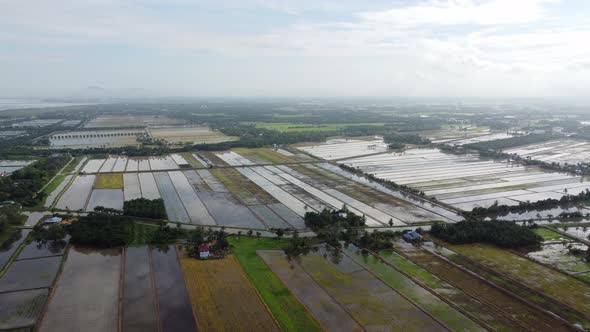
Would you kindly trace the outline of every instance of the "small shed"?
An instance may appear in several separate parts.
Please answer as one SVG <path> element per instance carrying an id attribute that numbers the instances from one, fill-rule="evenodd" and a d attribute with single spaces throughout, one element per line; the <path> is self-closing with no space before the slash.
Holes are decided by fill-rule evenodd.
<path id="1" fill-rule="evenodd" d="M 210 250 L 210 246 L 207 244 L 201 244 L 199 247 L 199 258 L 202 259 L 207 259 L 209 258 Z"/>
<path id="2" fill-rule="evenodd" d="M 403 234 L 403 238 L 408 242 L 416 242 L 421 240 L 422 238 L 421 234 L 415 231 L 411 231 Z"/>

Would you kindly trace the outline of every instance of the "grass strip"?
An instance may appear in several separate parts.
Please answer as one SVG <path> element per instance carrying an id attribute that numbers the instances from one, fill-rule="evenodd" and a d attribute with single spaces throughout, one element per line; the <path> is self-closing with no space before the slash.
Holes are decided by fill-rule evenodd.
<path id="1" fill-rule="evenodd" d="M 234 255 L 237 259 L 269 308 L 283 330 L 288 331 L 321 331 L 322 329 L 306 309 L 293 295 L 289 290 L 277 277 L 257 254 L 255 250 L 264 249 L 278 249 L 285 244 L 284 240 L 241 236 L 240 238 L 234 237 L 230 237 L 230 243 L 233 247 Z"/>
<path id="2" fill-rule="evenodd" d="M 564 236 L 556 232 L 546 228 L 537 228 L 533 230 L 536 234 L 542 237 L 544 241 L 559 241 L 564 239 Z"/>

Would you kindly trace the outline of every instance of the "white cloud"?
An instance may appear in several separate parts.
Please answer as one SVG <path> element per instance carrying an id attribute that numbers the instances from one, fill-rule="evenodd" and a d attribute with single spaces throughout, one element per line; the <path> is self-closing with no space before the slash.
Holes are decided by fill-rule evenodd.
<path id="1" fill-rule="evenodd" d="M 437 25 L 461 25 L 465 24 L 478 25 L 490 25 L 524 23 L 534 22 L 546 17 L 548 14 L 545 9 L 544 4 L 557 1 L 553 0 L 494 0 L 490 1 L 456 0 L 442 1 L 438 0 L 408 7 L 376 12 L 360 13 L 360 17 L 367 22 L 371 22 L 377 25 L 386 24 L 391 26 L 412 27 L 428 24 Z"/>
<path id="2" fill-rule="evenodd" d="M 244 59 L 284 58 L 284 66 L 274 65 L 264 60 L 256 62 L 255 68 L 245 74 L 259 77 L 244 76 L 257 84 L 250 84 L 257 92 L 275 88 L 281 84 L 303 93 L 306 86 L 317 84 L 321 91 L 337 91 L 330 88 L 372 94 L 387 93 L 393 90 L 408 94 L 441 94 L 445 92 L 475 94 L 487 91 L 498 94 L 517 93 L 529 94 L 540 93 L 557 85 L 572 87 L 574 78 L 577 82 L 588 82 L 590 50 L 590 27 L 569 26 L 550 9 L 561 1 L 551 0 L 430 0 L 389 8 L 374 5 L 370 10 L 358 10 L 359 3 L 351 1 L 287 1 L 255 0 L 249 1 L 227 0 L 194 2 L 186 0 L 152 0 L 129 2 L 110 0 L 15 0 L 0 2 L 0 42 L 65 49 L 90 46 L 107 48 L 116 45 L 144 48 L 169 57 L 209 54 L 240 63 Z M 239 11 L 263 9 L 293 15 L 296 24 L 271 23 L 256 31 L 240 31 L 224 32 L 192 20 L 191 11 L 199 10 L 200 6 L 226 6 Z M 182 18 L 157 11 L 159 6 L 179 6 L 187 11 Z M 306 13 L 313 10 L 334 13 L 348 13 L 339 19 L 324 20 Z M 278 70 L 286 76 L 284 82 L 273 76 Z M 67 58 L 67 51 L 53 53 L 62 58 Z M 300 66 L 295 66 L 293 58 L 302 58 Z M 17 51 L 12 51 L 9 59 L 18 58 Z M 306 72 L 304 78 L 293 67 Z M 250 88 L 233 86 L 241 92 Z M 23 59 L 32 56 L 23 50 Z M 258 74 L 266 69 L 272 72 Z"/>

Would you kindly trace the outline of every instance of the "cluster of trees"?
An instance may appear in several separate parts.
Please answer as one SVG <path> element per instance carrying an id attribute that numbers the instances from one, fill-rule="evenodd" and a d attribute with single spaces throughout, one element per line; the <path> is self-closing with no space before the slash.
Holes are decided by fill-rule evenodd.
<path id="1" fill-rule="evenodd" d="M 432 143 L 428 138 L 424 138 L 417 134 L 405 134 L 395 133 L 384 136 L 384 141 L 387 143 L 402 143 L 418 145 L 424 145 Z"/>
<path id="2" fill-rule="evenodd" d="M 7 205 L 0 208 L 0 234 L 4 232 L 10 225 L 19 225 L 23 223 L 26 218 L 26 216 L 20 214 L 18 209 L 16 205 Z"/>
<path id="3" fill-rule="evenodd" d="M 537 143 L 554 139 L 559 137 L 551 134 L 529 134 L 531 135 L 515 136 L 510 138 L 467 144 L 464 147 L 468 149 L 479 150 L 492 150 L 496 151 L 524 145 Z"/>
<path id="4" fill-rule="evenodd" d="M 563 211 L 565 212 L 561 212 L 558 216 L 561 218 L 582 218 L 584 215 L 579 211 L 569 212 Z"/>
<path id="5" fill-rule="evenodd" d="M 366 220 L 366 216 L 359 216 L 349 211 L 345 205 L 343 208 L 337 211 L 325 209 L 320 212 L 307 212 L 304 216 L 305 225 L 316 233 L 318 240 L 324 242 L 333 247 L 338 248 L 341 246 L 340 241 L 352 243 L 358 238 L 360 231 L 364 228 Z"/>
<path id="6" fill-rule="evenodd" d="M 293 235 L 284 250 L 287 256 L 290 258 L 308 254 L 312 249 L 313 244 L 323 242 L 337 251 L 341 246 L 341 242 L 355 244 L 358 248 L 369 249 L 375 251 L 389 249 L 393 247 L 392 241 L 400 236 L 401 232 L 387 231 L 380 232 L 376 230 L 372 232 L 368 232 L 364 230 L 365 224 L 365 216 L 359 216 L 351 212 L 344 205 L 341 210 L 335 211 L 325 209 L 320 212 L 307 212 L 304 217 L 306 226 L 312 229 L 318 235 L 314 238 L 302 237 L 295 231 Z"/>
<path id="7" fill-rule="evenodd" d="M 152 200 L 144 198 L 139 198 L 137 199 L 129 200 L 124 202 L 123 209 L 123 215 L 128 216 L 132 216 L 144 218 L 159 219 L 166 219 L 167 217 L 164 201 L 161 198 Z"/>
<path id="8" fill-rule="evenodd" d="M 230 245 L 228 239 L 228 235 L 225 231 L 224 227 L 218 230 L 206 229 L 199 227 L 191 232 L 187 240 L 187 249 L 190 257 L 199 257 L 199 246 L 203 244 L 210 244 L 209 251 L 217 256 L 222 256 L 230 252 Z"/>
<path id="9" fill-rule="evenodd" d="M 388 148 L 391 150 L 401 150 L 405 148 L 406 146 L 405 144 L 401 143 L 393 142 L 388 144 Z"/>
<path id="10" fill-rule="evenodd" d="M 364 233 L 355 243 L 359 248 L 370 249 L 368 250 L 376 251 L 392 249 L 393 247 L 393 243 L 392 241 L 401 236 L 401 232 L 387 231 L 381 232 L 376 230 L 372 232 L 365 231 Z"/>
<path id="11" fill-rule="evenodd" d="M 44 192 L 37 194 L 41 189 L 60 169 L 64 167 L 71 158 L 69 155 L 59 155 L 40 159 L 34 163 L 14 172 L 8 177 L 0 178 L 0 201 L 4 201 L 9 200 L 17 202 L 27 206 L 34 206 L 45 198 Z"/>
<path id="12" fill-rule="evenodd" d="M 99 212 L 90 212 L 87 216 L 81 217 L 79 221 L 72 223 L 66 227 L 66 230 L 71 236 L 70 242 L 75 244 L 102 247 L 109 247 L 124 246 L 130 242 L 133 234 L 133 223 L 129 218 L 122 216 Z"/>
<path id="13" fill-rule="evenodd" d="M 179 223 L 176 227 L 172 227 L 168 226 L 165 222 L 161 222 L 158 228 L 147 240 L 148 244 L 159 246 L 167 246 L 168 244 L 176 242 L 177 239 L 182 238 L 187 236 L 187 230 L 181 228 Z"/>
<path id="14" fill-rule="evenodd" d="M 505 215 L 509 213 L 515 213 L 539 210 L 545 210 L 562 206 L 570 206 L 578 203 L 590 201 L 590 191 L 588 188 L 576 195 L 565 195 L 558 199 L 554 199 L 550 198 L 533 202 L 528 201 L 518 203 L 520 204 L 512 206 L 504 205 L 499 205 L 497 201 L 488 208 L 480 207 L 473 208 L 472 211 L 468 211 L 463 213 L 466 218 L 477 219 L 492 215 Z"/>
<path id="15" fill-rule="evenodd" d="M 510 221 L 463 221 L 453 224 L 439 223 L 433 224 L 429 233 L 434 236 L 455 244 L 463 244 L 484 242 L 493 244 L 501 247 L 512 248 L 528 246 L 536 246 L 540 244 L 542 240 L 532 229 L 524 226 L 520 226 Z"/>
<path id="16" fill-rule="evenodd" d="M 289 259 L 300 256 L 308 254 L 314 242 L 311 238 L 307 237 L 300 237 L 298 232 L 294 231 L 290 240 L 284 250 L 285 253 Z"/>

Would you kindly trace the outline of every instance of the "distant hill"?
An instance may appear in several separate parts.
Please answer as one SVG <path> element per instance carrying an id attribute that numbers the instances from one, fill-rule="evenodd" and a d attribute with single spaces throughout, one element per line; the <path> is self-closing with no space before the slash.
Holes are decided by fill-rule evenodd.
<path id="1" fill-rule="evenodd" d="M 69 99 L 82 100 L 98 100 L 121 99 L 126 99 L 141 98 L 152 97 L 153 93 L 145 89 L 140 88 L 136 88 L 116 89 L 111 90 L 98 86 L 88 86 L 88 87 L 75 91 L 65 97 Z"/>

